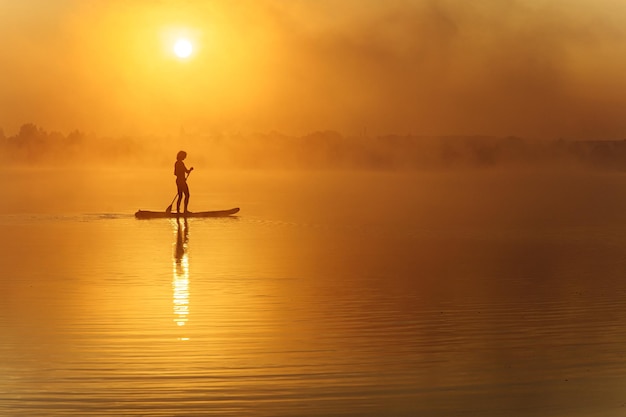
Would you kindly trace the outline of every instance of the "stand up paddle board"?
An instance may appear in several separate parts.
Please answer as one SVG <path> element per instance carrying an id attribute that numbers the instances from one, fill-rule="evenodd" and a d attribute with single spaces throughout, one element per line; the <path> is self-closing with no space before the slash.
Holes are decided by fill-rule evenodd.
<path id="1" fill-rule="evenodd" d="M 186 212 L 184 213 L 168 212 L 163 211 L 163 212 L 140 210 L 135 213 L 135 217 L 138 219 L 171 218 L 192 218 L 215 217 L 225 217 L 233 215 L 241 210 L 238 208 L 233 208 L 228 210 L 211 211 L 197 212 Z"/>

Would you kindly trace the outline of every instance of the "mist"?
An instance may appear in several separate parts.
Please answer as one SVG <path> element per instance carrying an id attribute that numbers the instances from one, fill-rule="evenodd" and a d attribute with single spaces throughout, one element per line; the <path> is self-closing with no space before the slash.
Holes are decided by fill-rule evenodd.
<path id="1" fill-rule="evenodd" d="M 51 3 L 31 0 L 16 4 L 2 3 L 0 10 L 10 23 L 0 28 L 3 39 L 4 75 L 0 83 L 0 125 L 8 135 L 30 122 L 66 134 L 76 129 L 104 136 L 178 136 L 180 130 L 197 133 L 245 134 L 278 132 L 299 137 L 319 131 L 335 131 L 344 136 L 423 135 L 430 136 L 457 135 L 590 140 L 623 138 L 626 131 L 624 85 L 625 58 L 621 52 L 626 32 L 620 17 L 626 6 L 617 1 L 482 1 L 476 2 L 397 0 L 387 2 L 363 1 L 243 1 L 236 4 L 192 1 L 82 2 L 67 0 Z M 197 42 L 198 52 L 194 59 L 181 64 L 166 54 L 164 43 L 176 31 L 188 33 Z"/>
<path id="2" fill-rule="evenodd" d="M 170 168 L 175 154 L 182 149 L 188 152 L 191 161 L 206 170 L 235 170 L 378 171 L 423 171 L 565 169 L 579 169 L 621 172 L 626 171 L 626 140 L 541 140 L 516 137 L 474 136 L 433 136 L 399 135 L 370 136 L 364 133 L 356 136 L 346 136 L 334 131 L 318 131 L 300 136 L 290 136 L 278 132 L 247 134 L 227 134 L 216 132 L 208 134 L 180 132 L 174 136 L 134 136 L 104 137 L 75 130 L 66 135 L 30 123 L 22 125 L 18 133 L 6 136 L 0 131 L 0 161 L 6 166 L 108 166 L 144 168 Z"/>

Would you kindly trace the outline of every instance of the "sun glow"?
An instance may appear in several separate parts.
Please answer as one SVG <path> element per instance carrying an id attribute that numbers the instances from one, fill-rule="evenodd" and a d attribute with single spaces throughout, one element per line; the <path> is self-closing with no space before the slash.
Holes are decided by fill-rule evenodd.
<path id="1" fill-rule="evenodd" d="M 174 45 L 173 50 L 176 56 L 183 59 L 188 58 L 193 52 L 193 45 L 188 39 L 182 38 L 176 41 Z"/>

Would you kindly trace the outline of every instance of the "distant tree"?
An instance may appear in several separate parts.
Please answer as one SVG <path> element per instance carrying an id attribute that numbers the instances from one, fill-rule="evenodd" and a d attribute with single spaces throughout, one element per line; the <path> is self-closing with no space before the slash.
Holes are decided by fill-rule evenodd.
<path id="1" fill-rule="evenodd" d="M 18 138 L 22 140 L 28 141 L 29 140 L 36 139 L 39 134 L 39 129 L 35 124 L 31 123 L 27 123 L 27 124 L 22 125 L 18 134 Z"/>
<path id="2" fill-rule="evenodd" d="M 84 139 L 84 134 L 77 130 L 73 130 L 75 131 L 70 132 L 68 136 L 67 137 L 67 142 L 70 146 L 80 144 Z"/>

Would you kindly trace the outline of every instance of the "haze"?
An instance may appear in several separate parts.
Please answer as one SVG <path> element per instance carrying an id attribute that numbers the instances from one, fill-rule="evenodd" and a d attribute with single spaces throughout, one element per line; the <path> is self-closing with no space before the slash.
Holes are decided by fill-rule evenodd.
<path id="1" fill-rule="evenodd" d="M 246 415 L 251 416 L 431 416 L 532 417 L 623 415 L 626 332 L 626 218 L 626 48 L 626 0 L 0 0 L 0 187 L 5 195 L 0 214 L 0 416 Z M 139 209 L 160 217 L 176 207 L 177 183 L 173 168 L 178 151 L 186 150 L 190 194 L 189 213 L 169 219 L 135 219 Z M 229 218 L 196 218 L 193 213 L 234 209 L 242 209 Z"/>
<path id="2" fill-rule="evenodd" d="M 23 123 L 33 123 L 55 131 L 68 132 L 74 129 L 105 135 L 178 133 L 182 127 L 189 131 L 267 132 L 274 131 L 300 135 L 317 130 L 335 130 L 343 134 L 510 135 L 538 138 L 622 139 L 626 131 L 625 58 L 624 52 L 626 4 L 613 0 L 490 1 L 362 0 L 246 0 L 234 2 L 202 1 L 130 1 L 27 0 L 18 2 L 0 1 L 3 75 L 0 79 L 0 126 L 7 135 L 16 133 Z M 172 53 L 171 44 L 181 35 L 194 43 L 194 56 L 182 61 Z"/>

